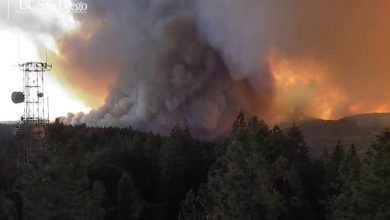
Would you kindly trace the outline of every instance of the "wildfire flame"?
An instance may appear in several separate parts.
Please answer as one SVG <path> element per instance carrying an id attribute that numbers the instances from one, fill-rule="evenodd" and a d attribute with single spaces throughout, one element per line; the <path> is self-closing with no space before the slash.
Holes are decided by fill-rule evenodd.
<path id="1" fill-rule="evenodd" d="M 272 109 L 274 121 L 278 122 L 286 120 L 300 120 L 306 117 L 311 117 L 332 120 L 349 115 L 365 113 L 381 113 L 390 111 L 390 103 L 372 103 L 362 99 L 358 101 L 351 99 L 348 92 L 331 79 L 329 73 L 332 69 L 318 61 L 311 58 L 300 58 L 284 56 L 276 50 L 270 50 L 267 60 L 274 82 L 274 90 L 275 95 Z"/>

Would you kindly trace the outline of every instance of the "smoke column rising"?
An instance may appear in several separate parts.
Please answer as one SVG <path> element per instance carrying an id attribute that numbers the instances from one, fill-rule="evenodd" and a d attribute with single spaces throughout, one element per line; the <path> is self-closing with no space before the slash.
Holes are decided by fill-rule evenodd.
<path id="1" fill-rule="evenodd" d="M 113 1 L 96 0 L 88 2 L 88 13 L 77 16 L 80 26 L 76 31 L 62 37 L 59 41 L 61 55 L 58 60 L 67 82 L 81 91 L 88 101 L 106 95 L 105 103 L 89 114 L 69 115 L 67 123 L 85 123 L 92 126 L 132 126 L 157 131 L 164 131 L 176 124 L 189 126 L 198 135 L 207 135 L 225 131 L 240 110 L 257 115 L 272 122 L 309 116 L 327 118 L 335 118 L 350 114 L 371 111 L 389 111 L 390 90 L 386 89 L 390 78 L 390 41 L 390 15 L 390 3 L 386 1 L 319 1 L 300 0 L 292 2 L 264 0 L 249 0 L 245 1 L 231 0 L 117 0 Z"/>
<path id="2" fill-rule="evenodd" d="M 115 78 L 112 86 L 103 106 L 88 114 L 69 115 L 67 123 L 85 123 L 92 126 L 131 126 L 156 131 L 167 131 L 176 124 L 189 127 L 198 135 L 213 135 L 217 131 L 223 131 L 231 122 L 237 113 L 243 108 L 255 112 L 252 103 L 256 102 L 257 96 L 245 79 L 237 80 L 232 80 L 227 67 L 219 53 L 200 37 L 196 25 L 193 13 L 186 1 L 91 1 L 87 17 L 80 16 L 82 27 L 80 31 L 62 39 L 61 48 L 63 56 L 62 67 L 69 74 L 77 73 L 72 82 L 83 87 L 93 93 L 101 88 L 100 84 L 108 79 Z M 80 80 L 82 76 L 86 80 Z"/>

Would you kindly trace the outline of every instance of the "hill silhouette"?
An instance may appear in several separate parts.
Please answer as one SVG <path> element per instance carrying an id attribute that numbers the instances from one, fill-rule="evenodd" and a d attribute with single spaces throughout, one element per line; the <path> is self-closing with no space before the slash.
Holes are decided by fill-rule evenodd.
<path id="1" fill-rule="evenodd" d="M 325 150 L 330 151 L 340 141 L 344 146 L 348 147 L 353 144 L 354 144 L 357 150 L 358 154 L 364 154 L 371 142 L 375 140 L 377 136 L 387 128 L 390 128 L 390 113 L 371 113 L 369 114 L 363 114 L 346 117 L 337 120 L 307 119 L 301 121 L 296 124 L 302 131 L 311 153 L 314 156 L 319 156 Z M 291 126 L 292 122 L 281 124 L 282 129 Z"/>

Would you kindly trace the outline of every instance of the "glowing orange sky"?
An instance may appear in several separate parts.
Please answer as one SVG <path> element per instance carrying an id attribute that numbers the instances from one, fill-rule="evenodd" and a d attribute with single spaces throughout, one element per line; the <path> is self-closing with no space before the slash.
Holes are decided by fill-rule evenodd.
<path id="1" fill-rule="evenodd" d="M 58 42 L 58 46 L 61 52 L 61 54 L 55 58 L 55 63 L 59 68 L 59 72 L 58 77 L 64 84 L 67 87 L 81 98 L 91 107 L 95 109 L 103 105 L 106 97 L 108 96 L 111 86 L 115 83 L 117 75 L 117 70 L 115 62 L 107 61 L 103 59 L 99 62 L 89 59 L 90 55 L 88 54 L 80 54 L 79 51 L 84 51 L 83 49 L 73 50 L 75 48 L 79 48 L 88 47 L 88 37 L 86 37 L 89 32 L 93 33 L 93 30 L 97 27 L 93 26 L 91 30 L 87 31 L 72 32 L 65 36 Z M 104 51 L 98 51 L 102 54 L 97 54 L 97 56 L 104 57 Z"/>
<path id="2" fill-rule="evenodd" d="M 307 117 L 317 117 L 325 119 L 334 119 L 353 114 L 373 112 L 390 112 L 390 106 L 390 1 L 355 1 L 351 2 L 331 1 L 316 2 L 307 0 L 301 0 L 296 2 L 286 3 L 269 2 L 265 7 L 269 7 L 267 21 L 266 30 L 262 30 L 269 48 L 266 62 L 269 66 L 273 82 L 273 90 L 270 94 L 270 106 L 260 108 L 268 108 L 268 113 L 261 112 L 260 117 L 266 117 L 274 121 Z M 117 76 L 118 61 L 113 58 L 104 56 L 105 51 L 97 51 L 102 57 L 96 57 L 90 58 L 91 54 L 78 54 L 91 45 L 89 38 L 96 32 L 103 32 L 104 22 L 99 21 L 97 26 L 90 23 L 82 24 L 78 30 L 59 40 L 60 56 L 58 62 L 62 70 L 61 78 L 88 103 L 95 108 L 102 104 Z"/>
<path id="3" fill-rule="evenodd" d="M 281 121 L 289 119 L 301 119 L 304 117 L 312 117 L 326 119 L 337 119 L 349 115 L 365 113 L 377 113 L 390 112 L 390 102 L 382 97 L 378 97 L 378 101 L 373 94 L 372 99 L 356 97 L 354 90 L 350 90 L 348 86 L 332 79 L 332 72 L 333 70 L 320 62 L 310 58 L 285 58 L 275 50 L 271 50 L 268 57 L 268 61 L 273 78 L 275 87 L 273 104 L 271 108 L 273 120 L 277 121 Z M 368 85 L 362 85 L 366 82 L 361 82 L 363 91 L 369 94 L 373 91 L 363 90 Z M 385 84 L 390 81 L 386 81 L 377 85 L 385 88 Z M 388 91 L 384 91 L 385 96 Z"/>

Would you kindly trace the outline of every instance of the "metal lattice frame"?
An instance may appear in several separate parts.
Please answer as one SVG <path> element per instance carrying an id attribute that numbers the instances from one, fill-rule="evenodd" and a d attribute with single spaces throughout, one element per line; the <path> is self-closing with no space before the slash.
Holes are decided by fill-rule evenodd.
<path id="1" fill-rule="evenodd" d="M 27 62 L 18 65 L 23 74 L 23 92 L 25 97 L 24 104 L 24 113 L 22 117 L 19 129 L 21 134 L 20 137 L 20 143 L 18 149 L 19 158 L 18 161 L 18 166 L 22 163 L 28 164 L 29 162 L 30 155 L 36 151 L 39 151 L 44 145 L 44 140 L 37 141 L 34 136 L 37 129 L 44 129 L 49 121 L 49 118 L 45 116 L 44 82 L 44 73 L 52 70 L 52 65 L 41 62 Z"/>
<path id="2" fill-rule="evenodd" d="M 24 114 L 21 120 L 25 122 L 24 123 L 33 125 L 45 123 L 48 121 L 45 117 L 45 101 L 43 97 L 44 95 L 44 86 L 43 88 L 44 80 L 44 73 L 52 70 L 52 66 L 46 63 L 38 62 L 26 62 L 28 63 L 19 64 L 19 67 L 23 73 L 24 90 L 25 100 L 25 105 Z"/>

